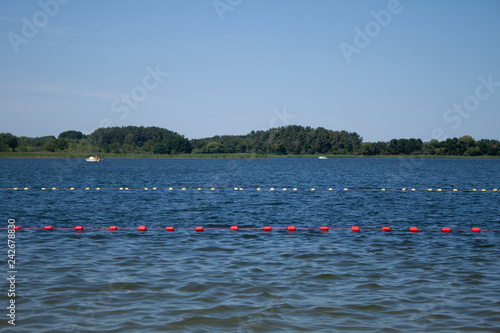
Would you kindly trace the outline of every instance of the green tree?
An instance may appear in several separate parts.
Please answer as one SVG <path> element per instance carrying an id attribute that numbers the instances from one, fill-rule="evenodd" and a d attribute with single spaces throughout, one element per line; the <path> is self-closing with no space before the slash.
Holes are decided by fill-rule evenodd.
<path id="1" fill-rule="evenodd" d="M 69 146 L 67 141 L 63 138 L 60 138 L 56 140 L 57 144 L 56 144 L 58 149 L 63 150 L 67 149 L 68 147 Z"/>
<path id="2" fill-rule="evenodd" d="M 500 145 L 496 144 L 497 145 L 490 145 L 488 148 L 487 155 L 493 156 L 498 155 L 500 155 Z"/>
<path id="3" fill-rule="evenodd" d="M 366 156 L 376 155 L 378 152 L 377 146 L 374 144 L 370 142 L 364 142 L 361 147 L 361 151 L 362 155 L 368 155 Z"/>
<path id="4" fill-rule="evenodd" d="M 396 139 L 391 139 L 389 143 L 389 150 L 392 155 L 396 155 L 399 154 L 398 140 Z"/>
<path id="5" fill-rule="evenodd" d="M 275 141 L 272 148 L 272 153 L 275 154 L 279 154 L 279 155 L 287 153 L 284 145 L 283 140 L 279 139 Z"/>
<path id="6" fill-rule="evenodd" d="M 433 139 L 423 144 L 423 153 L 429 155 L 433 155 L 437 152 L 434 151 L 439 147 L 439 142 L 437 139 Z"/>
<path id="7" fill-rule="evenodd" d="M 43 144 L 42 148 L 50 152 L 55 152 L 57 148 L 55 141 L 51 141 Z"/>
<path id="8" fill-rule="evenodd" d="M 153 147 L 153 153 L 156 154 L 167 154 L 167 148 L 165 144 L 163 143 L 156 143 Z"/>
<path id="9" fill-rule="evenodd" d="M 479 148 L 480 147 L 470 147 L 465 151 L 463 155 L 466 156 L 478 156 L 483 155 Z"/>
<path id="10" fill-rule="evenodd" d="M 221 151 L 221 145 L 219 142 L 211 141 L 213 142 L 209 142 L 206 146 L 206 149 L 208 153 L 220 153 Z"/>
<path id="11" fill-rule="evenodd" d="M 468 155 L 465 156 L 478 156 L 476 155 L 469 155 L 472 153 L 476 154 L 477 152 L 474 150 L 470 150 L 471 148 L 475 148 L 476 146 L 476 142 L 471 136 L 465 135 L 458 139 L 456 146 L 456 154 L 459 155 L 464 155 L 468 150 Z"/>
<path id="12" fill-rule="evenodd" d="M 390 155 L 390 152 L 389 147 L 387 142 L 384 142 L 380 141 L 376 143 L 375 144 L 378 154 L 383 155 Z"/>
<path id="13" fill-rule="evenodd" d="M 409 155 L 417 152 L 420 152 L 423 146 L 423 143 L 421 139 L 417 139 L 411 138 L 407 140 L 405 146 L 404 153 Z"/>
<path id="14" fill-rule="evenodd" d="M 70 131 L 66 131 L 59 134 L 58 139 L 63 139 L 76 140 L 80 140 L 84 137 L 83 136 L 82 132 L 73 130 L 68 130 Z"/>
<path id="15" fill-rule="evenodd" d="M 457 148 L 458 139 L 456 138 L 449 138 L 440 143 L 440 148 L 443 148 L 443 155 L 462 155 L 463 153 L 464 152 L 460 153 L 459 152 Z"/>
<path id="16" fill-rule="evenodd" d="M 10 149 L 14 152 L 19 143 L 18 138 L 10 133 L 0 133 L 0 149 L 6 150 Z M 1 148 L 2 145 L 5 148 Z"/>

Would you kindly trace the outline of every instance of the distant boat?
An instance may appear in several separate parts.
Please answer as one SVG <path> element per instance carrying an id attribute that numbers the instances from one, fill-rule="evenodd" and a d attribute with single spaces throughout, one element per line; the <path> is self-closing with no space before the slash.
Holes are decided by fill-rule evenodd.
<path id="1" fill-rule="evenodd" d="M 325 156 L 319 156 L 319 159 L 327 159 L 327 157 Z"/>
<path id="2" fill-rule="evenodd" d="M 98 162 L 103 160 L 97 156 L 89 156 L 91 157 L 84 159 L 88 162 Z"/>

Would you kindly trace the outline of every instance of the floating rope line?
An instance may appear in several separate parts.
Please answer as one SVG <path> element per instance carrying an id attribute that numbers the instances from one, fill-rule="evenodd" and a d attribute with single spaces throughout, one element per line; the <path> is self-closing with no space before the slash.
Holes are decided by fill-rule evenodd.
<path id="1" fill-rule="evenodd" d="M 202 226 L 187 228 L 180 228 L 176 229 L 172 225 L 165 228 L 148 228 L 145 226 L 140 226 L 137 228 L 133 228 L 127 227 L 123 228 L 115 226 L 111 226 L 108 228 L 95 228 L 97 227 L 85 228 L 83 226 L 67 227 L 60 227 L 46 226 L 42 228 L 21 228 L 19 225 L 12 228 L 17 231 L 26 230 L 45 230 L 49 231 L 54 230 L 73 230 L 79 232 L 86 230 L 107 230 L 114 232 L 120 230 L 136 230 L 140 232 L 144 232 L 148 230 L 153 231 L 165 231 L 169 232 L 180 231 L 193 231 L 197 232 L 212 231 L 219 231 L 230 230 L 234 232 L 239 231 L 250 231 L 261 230 L 265 232 L 271 232 L 272 230 L 292 232 L 293 233 L 300 230 L 305 231 L 321 231 L 322 233 L 326 233 L 330 231 L 350 231 L 354 232 L 371 231 L 396 232 L 409 232 L 413 233 L 424 232 L 439 232 L 443 233 L 456 232 L 466 232 L 471 231 L 477 233 L 483 231 L 496 232 L 500 231 L 500 229 L 486 229 L 482 230 L 477 227 L 473 227 L 470 229 L 451 229 L 447 227 L 444 227 L 440 229 L 419 229 L 413 226 L 406 229 L 396 228 L 385 226 L 381 228 L 361 228 L 358 226 L 352 226 L 349 228 L 331 228 L 327 226 L 323 226 L 314 228 L 301 228 L 293 226 L 273 228 L 270 226 L 251 228 L 241 228 L 237 226 L 232 226 L 229 228 L 206 228 Z M 1 229 L 8 229 L 6 228 L 0 228 Z"/>
<path id="2" fill-rule="evenodd" d="M 45 187 L 40 188 L 18 187 L 12 188 L 0 188 L 3 191 L 254 191 L 258 192 L 265 191 L 274 191 L 279 192 L 292 191 L 290 192 L 305 191 L 311 192 L 318 191 L 362 191 L 375 192 L 379 191 L 386 192 L 392 191 L 407 192 L 423 192 L 421 191 L 430 192 L 498 192 L 498 189 L 456 189 L 426 188 L 422 189 L 410 188 L 402 188 L 396 189 L 392 188 L 358 188 L 354 189 L 346 188 L 305 188 L 301 189 L 297 188 L 243 188 L 239 187 L 229 188 L 204 188 L 200 187 L 196 188 L 176 188 L 172 187 L 164 188 L 151 187 L 135 188 L 122 187 L 116 188 L 86 187 L 79 188 L 71 187 L 67 188 Z"/>

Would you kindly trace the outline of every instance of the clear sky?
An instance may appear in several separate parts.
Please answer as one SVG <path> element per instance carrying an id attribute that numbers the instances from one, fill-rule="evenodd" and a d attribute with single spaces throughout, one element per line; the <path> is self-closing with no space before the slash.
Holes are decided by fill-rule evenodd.
<path id="1" fill-rule="evenodd" d="M 468 134 L 476 138 L 500 139 L 500 0 L 355 0 L 146 0 L 142 1 L 52 0 L 0 0 L 0 131 L 22 136 L 57 135 L 64 130 L 78 130 L 88 134 L 98 127 L 136 125 L 165 127 L 192 139 L 227 134 L 246 134 L 252 131 L 291 124 L 357 132 L 367 141 L 387 141 L 393 138 L 443 139 Z"/>

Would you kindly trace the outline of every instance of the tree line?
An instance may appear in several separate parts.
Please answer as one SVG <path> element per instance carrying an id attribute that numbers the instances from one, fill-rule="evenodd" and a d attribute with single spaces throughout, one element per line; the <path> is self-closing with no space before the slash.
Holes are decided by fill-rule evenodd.
<path id="1" fill-rule="evenodd" d="M 289 126 L 251 132 L 245 135 L 226 135 L 190 140 L 175 132 L 163 128 L 135 126 L 100 128 L 87 135 L 77 131 L 71 130 L 60 133 L 58 137 L 48 136 L 32 138 L 23 136 L 18 137 L 8 133 L 0 133 L 0 152 L 68 152 L 96 154 L 100 153 L 173 155 L 180 154 L 246 154 L 271 155 L 363 155 L 367 156 L 388 155 L 429 155 L 452 156 L 500 156 L 500 145 L 498 140 L 483 139 L 478 141 L 467 135 L 457 138 L 451 138 L 441 141 L 434 139 L 424 143 L 421 139 L 393 139 L 387 142 L 363 142 L 363 138 L 355 132 L 335 131 L 320 127 L 316 128 L 291 125 Z"/>
<path id="2" fill-rule="evenodd" d="M 361 148 L 362 138 L 357 133 L 344 131 L 333 131 L 320 127 L 315 129 L 296 125 L 289 126 L 258 131 L 253 131 L 246 135 L 216 136 L 209 138 L 191 140 L 194 153 L 208 154 L 213 153 L 224 153 L 228 154 L 235 153 L 269 154 L 276 155 L 298 155 L 333 154 L 337 155 L 358 154 Z"/>

